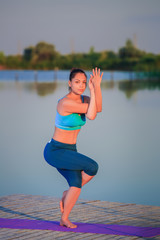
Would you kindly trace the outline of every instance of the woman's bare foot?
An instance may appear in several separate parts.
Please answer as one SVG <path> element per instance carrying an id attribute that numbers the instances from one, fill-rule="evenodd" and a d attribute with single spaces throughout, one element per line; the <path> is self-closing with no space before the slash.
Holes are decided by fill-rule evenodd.
<path id="1" fill-rule="evenodd" d="M 62 214 L 64 211 L 64 200 L 66 196 L 68 190 L 67 190 L 63 192 L 62 199 L 61 198 L 59 205 L 60 203 L 60 209 Z"/>
<path id="2" fill-rule="evenodd" d="M 76 225 L 72 223 L 67 219 L 68 220 L 62 220 L 61 218 L 60 222 L 60 226 L 64 226 L 68 228 L 77 228 L 77 225 Z"/>

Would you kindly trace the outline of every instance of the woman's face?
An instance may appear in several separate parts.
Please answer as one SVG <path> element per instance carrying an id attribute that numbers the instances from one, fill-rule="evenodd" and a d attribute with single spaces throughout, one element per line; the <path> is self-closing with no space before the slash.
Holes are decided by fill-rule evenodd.
<path id="1" fill-rule="evenodd" d="M 71 91 L 78 95 L 80 95 L 84 92 L 86 88 L 87 82 L 86 76 L 82 73 L 77 73 L 73 79 L 72 77 L 72 80 L 68 82 L 69 86 L 71 89 Z"/>

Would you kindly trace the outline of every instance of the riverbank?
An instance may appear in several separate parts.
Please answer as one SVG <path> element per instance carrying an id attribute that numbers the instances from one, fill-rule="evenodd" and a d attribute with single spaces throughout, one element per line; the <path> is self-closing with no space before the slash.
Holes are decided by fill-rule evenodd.
<path id="1" fill-rule="evenodd" d="M 95 224 L 117 225 L 122 226 L 133 226 L 140 227 L 155 228 L 160 227 L 160 207 L 139 205 L 135 204 L 117 203 L 105 201 L 95 201 L 83 200 L 79 199 L 70 216 L 70 220 L 74 222 L 79 222 Z M 59 199 L 54 197 L 43 196 L 25 195 L 11 195 L 9 196 L 0 197 L 0 218 L 11 219 L 29 220 L 44 221 L 60 221 Z M 136 236 L 123 236 L 123 232 L 117 235 L 109 234 L 103 234 L 72 232 L 55 231 L 51 230 L 28 229 L 24 229 L 0 228 L 0 239 L 46 239 L 106 239 L 143 239 Z M 155 236 L 154 239 L 160 239 L 160 236 Z"/>

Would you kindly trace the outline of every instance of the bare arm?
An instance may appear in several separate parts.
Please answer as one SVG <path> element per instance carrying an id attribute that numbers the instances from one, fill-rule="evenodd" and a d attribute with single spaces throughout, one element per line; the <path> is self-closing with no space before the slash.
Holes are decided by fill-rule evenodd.
<path id="1" fill-rule="evenodd" d="M 93 68 L 93 75 L 91 75 L 89 82 L 90 95 L 90 99 L 88 96 L 87 102 L 83 103 L 79 103 L 71 99 L 67 98 L 62 99 L 59 103 L 57 107 L 57 109 L 60 114 L 69 113 L 78 113 L 82 114 L 82 113 L 86 114 L 86 117 L 91 120 L 95 119 L 97 112 L 101 112 L 102 110 L 102 97 L 100 85 L 102 79 L 103 73 L 100 76 L 100 68 L 97 72 L 97 68 L 95 68 L 95 71 Z"/>
<path id="2" fill-rule="evenodd" d="M 93 84 L 92 79 L 93 78 L 92 75 L 89 81 L 90 96 L 90 100 L 88 108 L 86 115 L 87 118 L 91 120 L 94 120 L 96 116 L 97 112 L 96 104 L 95 93 Z"/>
<path id="3" fill-rule="evenodd" d="M 86 101 L 83 103 L 79 103 L 71 99 L 67 98 L 62 99 L 59 103 L 57 107 L 57 109 L 60 114 L 69 113 L 82 113 L 86 114 L 86 117 L 91 120 L 95 119 L 97 112 L 96 106 L 95 95 L 94 87 L 92 81 L 93 76 L 92 75 L 89 81 L 90 97 L 85 96 Z"/>
<path id="4" fill-rule="evenodd" d="M 59 103 L 57 108 L 60 114 L 61 114 L 61 110 L 64 114 L 64 112 L 69 113 L 87 113 L 88 108 L 89 104 L 90 103 L 79 103 L 71 99 L 67 98 L 64 99 L 59 102 Z"/>
<path id="5" fill-rule="evenodd" d="M 97 66 L 94 70 L 93 68 L 93 76 L 92 80 L 94 88 L 95 93 L 95 97 L 97 112 L 101 112 L 102 110 L 102 100 L 101 85 L 100 87 L 102 78 L 103 74 L 103 71 L 101 75 L 100 73 L 100 69 L 99 68 L 97 72 Z"/>

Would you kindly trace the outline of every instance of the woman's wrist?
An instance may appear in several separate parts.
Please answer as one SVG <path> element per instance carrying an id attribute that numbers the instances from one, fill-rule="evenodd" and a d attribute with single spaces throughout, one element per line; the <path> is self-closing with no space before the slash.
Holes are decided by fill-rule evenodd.
<path id="1" fill-rule="evenodd" d="M 90 94 L 93 94 L 91 95 L 95 94 L 94 88 L 92 89 L 90 89 Z"/>
<path id="2" fill-rule="evenodd" d="M 94 88 L 99 87 L 101 87 L 101 82 L 97 82 L 93 84 Z"/>

